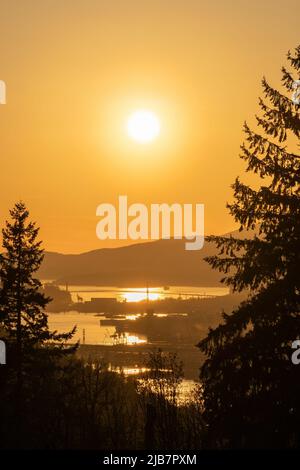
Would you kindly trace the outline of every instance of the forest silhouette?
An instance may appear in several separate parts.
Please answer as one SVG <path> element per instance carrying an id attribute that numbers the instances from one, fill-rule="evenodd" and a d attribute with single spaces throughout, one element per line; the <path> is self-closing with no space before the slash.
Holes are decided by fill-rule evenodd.
<path id="1" fill-rule="evenodd" d="M 295 77 L 300 78 L 300 45 L 294 51 L 287 56 L 291 69 L 282 68 L 283 92 L 273 89 L 264 78 L 262 82 L 264 100 L 259 101 L 262 116 L 257 118 L 258 130 L 253 130 L 245 123 L 246 142 L 242 146 L 242 158 L 247 164 L 246 171 L 257 173 L 261 185 L 255 190 L 237 179 L 233 185 L 234 201 L 227 207 L 242 232 L 254 231 L 252 238 L 208 236 L 208 241 L 216 245 L 220 253 L 207 258 L 207 263 L 224 274 L 223 282 L 237 292 L 247 292 L 247 297 L 233 312 L 223 313 L 222 323 L 210 330 L 198 346 L 207 357 L 200 371 L 200 385 L 192 392 L 190 401 L 182 403 L 179 396 L 179 386 L 183 378 L 182 364 L 176 355 L 158 350 L 149 355 L 142 381 L 109 370 L 106 365 L 91 358 L 87 361 L 77 358 L 78 344 L 70 345 L 74 330 L 61 334 L 49 330 L 46 306 L 52 300 L 44 295 L 37 274 L 43 259 L 43 252 L 36 225 L 30 221 L 28 210 L 23 202 L 16 203 L 3 230 L 3 248 L 0 259 L 0 336 L 7 344 L 7 365 L 0 365 L 0 432 L 2 448 L 67 449 L 125 449 L 276 448 L 299 448 L 300 388 L 296 367 L 291 361 L 291 342 L 298 338 L 300 287 L 299 267 L 300 263 L 300 156 L 291 149 L 299 145 L 300 127 L 299 105 L 295 105 L 290 98 Z"/>

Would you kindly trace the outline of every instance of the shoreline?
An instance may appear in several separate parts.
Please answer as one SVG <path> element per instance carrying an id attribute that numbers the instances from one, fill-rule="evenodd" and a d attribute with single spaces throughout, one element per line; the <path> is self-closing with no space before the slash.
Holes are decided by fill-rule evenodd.
<path id="1" fill-rule="evenodd" d="M 204 360 L 203 354 L 198 349 L 195 345 L 187 344 L 175 344 L 167 342 L 159 342 L 155 343 L 150 343 L 134 345 L 96 345 L 80 344 L 76 354 L 79 358 L 103 361 L 108 366 L 115 368 L 137 369 L 145 366 L 148 353 L 159 348 L 166 352 L 177 353 L 179 358 L 183 363 L 184 375 L 184 379 L 198 381 L 199 379 L 199 369 Z"/>

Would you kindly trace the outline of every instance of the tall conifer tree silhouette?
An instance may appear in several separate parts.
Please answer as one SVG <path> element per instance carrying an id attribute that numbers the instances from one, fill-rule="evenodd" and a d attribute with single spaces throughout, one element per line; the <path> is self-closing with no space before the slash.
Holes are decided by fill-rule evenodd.
<path id="1" fill-rule="evenodd" d="M 258 130 L 252 130 L 245 124 L 246 141 L 242 146 L 242 157 L 247 163 L 247 171 L 256 173 L 263 181 L 258 189 L 251 188 L 237 179 L 233 185 L 234 202 L 228 205 L 229 211 L 240 227 L 241 237 L 208 237 L 219 249 L 218 255 L 207 258 L 208 263 L 225 274 L 223 282 L 235 291 L 250 290 L 247 299 L 230 314 L 224 314 L 222 325 L 210 330 L 206 338 L 197 345 L 207 356 L 200 375 L 203 386 L 205 412 L 212 446 L 245 447 L 287 447 L 299 445 L 300 395 L 299 369 L 291 362 L 292 349 L 290 344 L 300 336 L 300 158 L 298 154 L 300 131 L 300 107 L 291 100 L 294 80 L 300 79 L 300 45 L 294 52 L 287 55 L 291 70 L 282 67 L 282 92 L 275 89 L 263 78 L 262 83 L 265 100 L 260 99 L 261 116 L 257 118 Z M 255 235 L 249 238 L 245 233 L 254 230 Z"/>
<path id="2" fill-rule="evenodd" d="M 53 354 L 62 354 L 70 352 L 72 348 L 65 347 L 65 342 L 73 336 L 75 329 L 68 333 L 58 334 L 49 330 L 47 314 L 43 311 L 51 299 L 46 297 L 41 290 L 41 282 L 34 276 L 38 270 L 43 259 L 43 251 L 41 247 L 41 241 L 37 241 L 39 231 L 34 222 L 28 221 L 29 213 L 23 202 L 18 202 L 10 212 L 11 221 L 7 221 L 5 227 L 2 232 L 3 236 L 3 246 L 4 250 L 0 258 L 0 279 L 1 283 L 0 294 L 0 322 L 7 336 L 8 342 L 15 346 L 18 386 L 22 387 L 23 363 L 27 360 L 31 360 L 34 355 L 40 355 L 44 349 Z"/>

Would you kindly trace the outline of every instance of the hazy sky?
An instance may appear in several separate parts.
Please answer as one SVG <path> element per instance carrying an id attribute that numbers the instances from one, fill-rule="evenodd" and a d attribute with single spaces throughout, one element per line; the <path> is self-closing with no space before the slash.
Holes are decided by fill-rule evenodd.
<path id="1" fill-rule="evenodd" d="M 41 235 L 48 250 L 74 253 L 114 245 L 96 238 L 96 206 L 103 202 L 116 202 L 119 194 L 128 194 L 129 203 L 204 203 L 206 211 L 206 233 L 222 233 L 236 228 L 224 205 L 231 197 L 230 186 L 236 176 L 243 175 L 244 164 L 238 157 L 244 119 L 252 124 L 260 91 L 260 80 L 264 74 L 273 85 L 279 85 L 281 65 L 285 63 L 285 53 L 299 44 L 300 0 L 65 0 L 0 0 L 0 78 L 7 83 L 7 105 L 0 107 L 1 176 L 0 220 L 2 224 L 14 202 L 22 198 L 27 204 L 33 217 L 41 227 Z M 152 144 L 142 146 L 129 140 L 124 130 L 126 117 L 137 108 L 151 108 L 161 119 L 161 136 Z"/>

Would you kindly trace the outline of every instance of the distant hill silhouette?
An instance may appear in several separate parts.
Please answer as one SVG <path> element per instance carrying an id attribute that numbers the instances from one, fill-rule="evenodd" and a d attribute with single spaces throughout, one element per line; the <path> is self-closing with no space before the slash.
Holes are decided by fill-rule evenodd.
<path id="1" fill-rule="evenodd" d="M 212 269 L 202 258 L 215 253 L 216 249 L 213 244 L 205 242 L 203 249 L 198 251 L 185 251 L 185 240 L 160 240 L 116 248 L 100 249 L 80 254 L 61 254 L 53 252 L 46 252 L 44 260 L 39 272 L 39 278 L 44 279 L 49 279 L 64 283 L 83 285 L 107 285 L 134 287 L 149 285 L 153 286 L 176 285 L 190 285 L 207 287 L 220 286 L 221 274 Z M 231 232 L 232 235 L 237 236 L 239 232 Z"/>

